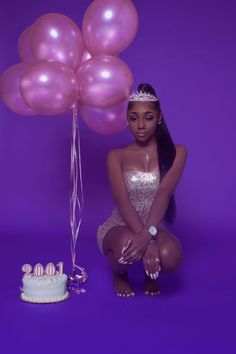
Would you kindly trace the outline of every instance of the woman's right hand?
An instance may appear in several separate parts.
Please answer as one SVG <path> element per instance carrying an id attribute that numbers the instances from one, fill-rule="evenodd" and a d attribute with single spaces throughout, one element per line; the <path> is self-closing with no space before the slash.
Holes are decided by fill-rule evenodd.
<path id="1" fill-rule="evenodd" d="M 144 229 L 139 233 L 135 234 L 128 239 L 122 251 L 122 256 L 118 261 L 119 263 L 126 264 L 131 264 L 141 259 L 145 253 L 148 245 L 150 241 L 150 236 L 148 232 Z"/>

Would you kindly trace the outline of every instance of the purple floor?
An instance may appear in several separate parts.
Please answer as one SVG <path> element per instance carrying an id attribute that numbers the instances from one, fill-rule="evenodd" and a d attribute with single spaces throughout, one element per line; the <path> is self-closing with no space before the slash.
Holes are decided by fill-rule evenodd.
<path id="1" fill-rule="evenodd" d="M 87 292 L 83 295 L 74 295 L 65 302 L 48 305 L 40 305 L 24 303 L 18 298 L 22 275 L 21 264 L 28 262 L 34 264 L 39 261 L 45 264 L 50 261 L 56 262 L 63 259 L 68 273 L 70 269 L 70 257 L 68 240 L 59 240 L 55 250 L 55 237 L 50 244 L 47 240 L 16 238 L 1 239 L 1 248 L 3 256 L 1 260 L 1 306 L 1 354 L 22 353 L 26 354 L 49 353 L 99 353 L 106 354 L 111 353 L 208 354 L 236 353 L 235 336 L 235 317 L 236 313 L 235 298 L 236 285 L 232 273 L 236 266 L 235 250 L 236 246 L 236 238 L 211 232 L 198 234 L 195 229 L 196 234 L 190 236 L 182 232 L 181 239 L 185 255 L 185 259 L 181 267 L 173 273 L 161 273 L 160 278 L 162 294 L 154 298 L 144 296 L 142 292 L 142 273 L 141 264 L 132 268 L 130 278 L 136 290 L 136 297 L 127 299 L 116 297 L 113 293 L 111 278 L 106 260 L 100 255 L 95 242 L 87 241 L 84 234 L 80 239 L 78 245 L 78 263 L 86 268 L 90 278 L 85 285 Z"/>

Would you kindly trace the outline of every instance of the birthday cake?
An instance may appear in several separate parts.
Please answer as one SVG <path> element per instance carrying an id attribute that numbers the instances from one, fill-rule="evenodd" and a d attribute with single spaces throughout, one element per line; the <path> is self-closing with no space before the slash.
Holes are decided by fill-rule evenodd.
<path id="1" fill-rule="evenodd" d="M 63 273 L 63 263 L 61 262 L 58 264 L 60 267 L 59 271 L 56 271 L 56 267 L 50 262 L 46 267 L 44 272 L 43 266 L 39 263 L 35 265 L 33 274 L 31 273 L 32 267 L 28 264 L 23 265 L 22 269 L 25 273 L 22 280 L 23 286 L 21 295 L 21 299 L 28 302 L 37 303 L 50 303 L 62 301 L 68 298 L 69 294 L 67 290 L 67 275 Z"/>

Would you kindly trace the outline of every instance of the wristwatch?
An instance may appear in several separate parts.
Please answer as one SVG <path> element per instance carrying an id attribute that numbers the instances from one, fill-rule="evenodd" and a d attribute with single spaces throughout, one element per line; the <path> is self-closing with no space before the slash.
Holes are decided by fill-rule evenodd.
<path id="1" fill-rule="evenodd" d="M 156 239 L 155 238 L 158 232 L 158 229 L 153 225 L 149 225 L 147 226 L 146 227 L 146 228 L 149 234 L 151 235 L 152 239 Z"/>

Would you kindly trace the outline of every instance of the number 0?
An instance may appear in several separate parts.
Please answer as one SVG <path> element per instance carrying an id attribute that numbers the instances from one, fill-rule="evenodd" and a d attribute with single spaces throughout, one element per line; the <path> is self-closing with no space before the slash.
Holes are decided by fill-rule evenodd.
<path id="1" fill-rule="evenodd" d="M 51 276 L 55 275 L 56 271 L 55 265 L 52 263 L 48 263 L 46 266 L 45 271 L 46 275 Z"/>
<path id="2" fill-rule="evenodd" d="M 44 274 L 44 268 L 41 263 L 37 263 L 34 267 L 34 275 L 37 276 L 43 276 Z"/>

